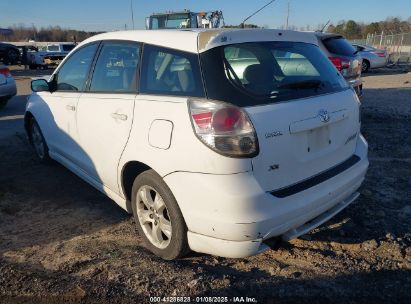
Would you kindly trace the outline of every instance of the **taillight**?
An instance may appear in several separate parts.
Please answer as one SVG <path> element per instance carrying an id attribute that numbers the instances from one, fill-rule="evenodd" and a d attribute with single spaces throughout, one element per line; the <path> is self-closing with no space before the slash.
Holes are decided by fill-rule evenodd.
<path id="1" fill-rule="evenodd" d="M 206 146 L 219 153 L 227 156 L 236 157 L 252 157 L 258 154 L 258 146 L 257 137 L 253 125 L 245 112 L 241 109 L 233 105 L 227 103 L 216 101 L 201 99 L 190 99 L 188 103 L 190 116 L 195 134 Z"/>
<path id="2" fill-rule="evenodd" d="M 337 69 L 339 71 L 343 71 L 341 70 L 348 69 L 350 66 L 350 61 L 339 57 L 329 57 L 329 59 L 334 65 Z"/>
<path id="3" fill-rule="evenodd" d="M 377 52 L 371 52 L 373 53 L 379 57 L 384 58 L 386 57 L 385 53 Z"/>
<path id="4" fill-rule="evenodd" d="M 6 77 L 11 77 L 11 76 L 10 72 L 8 68 L 0 68 L 0 74 L 4 75 Z"/>

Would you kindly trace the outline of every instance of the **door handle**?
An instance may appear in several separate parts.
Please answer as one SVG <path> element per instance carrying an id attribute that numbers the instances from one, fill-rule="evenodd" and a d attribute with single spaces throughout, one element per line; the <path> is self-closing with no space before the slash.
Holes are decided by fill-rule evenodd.
<path id="1" fill-rule="evenodd" d="M 68 110 L 75 111 L 76 109 L 76 107 L 72 105 L 66 105 L 66 109 Z"/>
<path id="2" fill-rule="evenodd" d="M 112 112 L 111 117 L 117 120 L 118 119 L 125 121 L 128 118 L 127 115 L 118 113 L 113 113 Z"/>

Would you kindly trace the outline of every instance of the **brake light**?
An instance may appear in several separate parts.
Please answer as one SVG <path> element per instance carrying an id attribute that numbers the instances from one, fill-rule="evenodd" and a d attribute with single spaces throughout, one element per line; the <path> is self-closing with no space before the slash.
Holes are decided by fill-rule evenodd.
<path id="1" fill-rule="evenodd" d="M 227 103 L 216 101 L 197 99 L 190 99 L 188 103 L 191 118 L 194 131 L 197 136 L 206 146 L 219 153 L 227 156 L 236 157 L 254 157 L 258 152 L 258 148 L 257 137 L 253 126 L 246 113 L 241 109 L 233 105 Z"/>
<path id="2" fill-rule="evenodd" d="M 6 77 L 11 77 L 11 76 L 10 72 L 8 68 L 0 68 L 0 74 L 4 75 Z"/>
<path id="3" fill-rule="evenodd" d="M 337 69 L 339 71 L 343 71 L 341 70 L 348 69 L 350 66 L 350 61 L 344 59 L 339 57 L 329 57 L 329 59 L 334 65 Z"/>
<path id="4" fill-rule="evenodd" d="M 385 53 L 377 52 L 372 52 L 379 57 L 384 58 L 386 57 Z"/>

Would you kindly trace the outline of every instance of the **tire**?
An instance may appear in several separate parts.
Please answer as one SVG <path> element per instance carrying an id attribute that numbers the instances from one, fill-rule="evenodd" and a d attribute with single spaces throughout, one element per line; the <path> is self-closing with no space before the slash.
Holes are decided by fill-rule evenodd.
<path id="1" fill-rule="evenodd" d="M 0 109 L 4 108 L 7 104 L 8 100 L 9 99 L 4 99 L 0 98 Z"/>
<path id="2" fill-rule="evenodd" d="M 134 182 L 132 189 L 132 206 L 134 218 L 137 226 L 138 231 L 144 240 L 147 248 L 156 255 L 166 260 L 172 260 L 183 256 L 189 252 L 187 237 L 187 228 L 181 212 L 175 199 L 171 191 L 160 176 L 153 170 L 148 170 L 138 175 Z"/>
<path id="3" fill-rule="evenodd" d="M 361 72 L 364 73 L 368 72 L 369 68 L 370 68 L 370 64 L 368 60 L 364 60 L 362 61 Z"/>
<path id="4" fill-rule="evenodd" d="M 43 163 L 49 163 L 50 161 L 49 153 L 48 152 L 49 150 L 46 142 L 39 126 L 35 119 L 32 119 L 31 123 L 30 124 L 30 131 L 29 135 L 30 141 L 39 160 Z"/>

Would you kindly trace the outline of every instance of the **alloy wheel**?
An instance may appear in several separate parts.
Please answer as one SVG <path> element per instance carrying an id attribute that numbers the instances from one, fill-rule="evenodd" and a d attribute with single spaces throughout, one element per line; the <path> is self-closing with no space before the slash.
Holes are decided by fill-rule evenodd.
<path id="1" fill-rule="evenodd" d="M 153 188 L 147 185 L 144 185 L 138 189 L 136 198 L 137 207 L 136 209 L 139 221 L 143 231 L 151 243 L 158 248 L 163 249 L 169 246 L 172 235 L 172 226 L 168 210 L 160 194 Z"/>
<path id="2" fill-rule="evenodd" d="M 46 154 L 45 148 L 42 136 L 37 124 L 35 123 L 33 123 L 31 136 L 32 134 L 32 140 L 33 146 L 37 154 L 40 159 L 44 159 Z"/>

